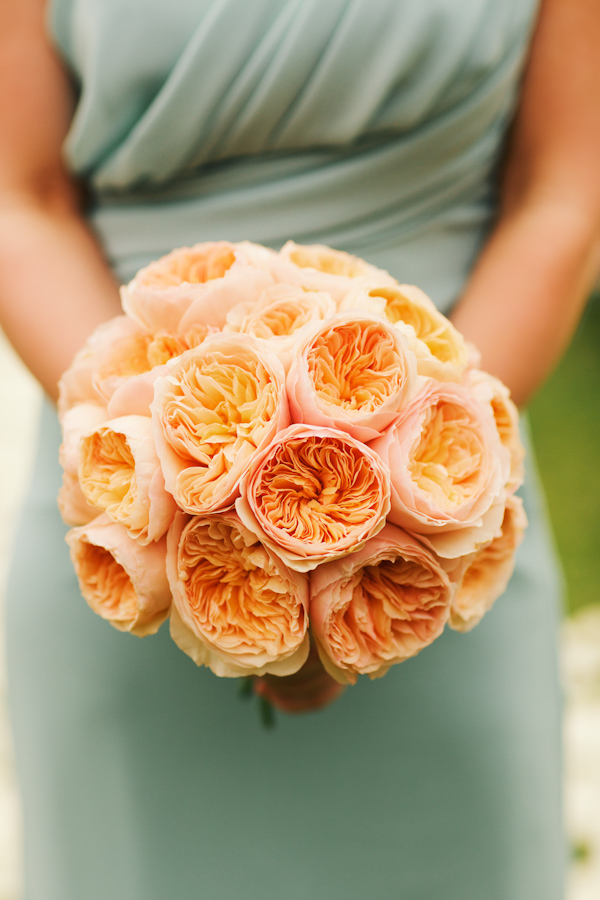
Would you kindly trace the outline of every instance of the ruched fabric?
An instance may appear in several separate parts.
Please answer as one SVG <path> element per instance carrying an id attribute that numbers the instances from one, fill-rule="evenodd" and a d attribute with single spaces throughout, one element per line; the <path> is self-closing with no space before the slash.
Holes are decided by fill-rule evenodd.
<path id="1" fill-rule="evenodd" d="M 45 409 L 33 485 L 23 515 L 10 584 L 8 615 L 10 681 L 17 754 L 24 806 L 27 900 L 263 900 L 365 900 L 561 900 L 564 855 L 560 811 L 559 697 L 555 645 L 560 586 L 532 470 L 524 492 L 530 524 L 508 592 L 471 634 L 446 633 L 424 652 L 373 683 L 364 677 L 328 709 L 299 717 L 279 716 L 275 730 L 264 731 L 253 707 L 239 699 L 235 682 L 197 668 L 171 641 L 166 629 L 142 640 L 116 632 L 89 610 L 79 594 L 56 508 L 58 431 L 53 411 Z M 73 77 L 79 100 L 64 151 L 69 169 L 89 187 L 89 218 L 117 275 L 127 280 L 139 266 L 173 248 L 206 239 L 323 242 L 359 254 L 405 282 L 419 284 L 443 311 L 455 303 L 496 212 L 494 178 L 513 108 L 537 10 L 533 0 L 121 0 L 52 0 L 48 29 Z"/>

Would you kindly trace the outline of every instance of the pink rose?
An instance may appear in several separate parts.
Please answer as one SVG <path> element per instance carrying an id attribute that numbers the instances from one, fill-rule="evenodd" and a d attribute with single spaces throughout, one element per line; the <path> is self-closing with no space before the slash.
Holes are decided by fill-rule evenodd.
<path id="1" fill-rule="evenodd" d="M 470 362 L 470 351 L 463 338 L 446 317 L 441 314 L 427 295 L 416 286 L 370 282 L 355 286 L 340 303 L 340 310 L 346 311 L 357 308 L 369 313 L 385 317 L 410 339 L 410 345 L 416 356 L 418 373 L 442 381 L 460 381 Z"/>
<path id="2" fill-rule="evenodd" d="M 389 523 L 377 536 L 370 539 L 360 551 L 344 558 L 318 567 L 310 576 L 310 615 L 313 634 L 317 641 L 323 665 L 332 677 L 342 683 L 355 683 L 358 674 L 367 674 L 372 678 L 383 676 L 390 666 L 412 657 L 434 641 L 441 634 L 448 619 L 454 587 L 437 558 L 413 538 Z"/>
<path id="3" fill-rule="evenodd" d="M 297 351 L 287 379 L 287 389 L 293 421 L 339 429 L 366 443 L 378 437 L 394 420 L 415 391 L 417 384 L 416 360 L 405 337 L 385 321 L 357 311 L 346 314 L 339 314 L 323 323 L 316 324 Z"/>
<path id="4" fill-rule="evenodd" d="M 132 282 L 122 289 L 122 305 L 126 314 L 139 323 L 141 327 L 150 332 L 186 333 L 193 325 L 208 325 L 220 328 L 224 324 L 227 311 L 242 300 L 257 299 L 261 292 L 274 281 L 264 268 L 257 267 L 244 252 L 243 245 L 235 245 L 224 241 L 199 244 L 193 247 L 177 249 L 138 272 Z"/>
<path id="5" fill-rule="evenodd" d="M 425 535 L 438 554 L 445 557 L 455 557 L 471 552 L 491 539 L 500 525 L 508 467 L 508 455 L 500 440 L 491 407 L 480 402 L 464 385 L 430 381 L 399 415 L 397 420 L 384 436 L 374 441 L 370 446 L 390 467 L 392 483 L 390 522 L 419 535 Z"/>
<path id="6" fill-rule="evenodd" d="M 331 429 L 296 424 L 279 433 L 272 443 L 249 462 L 240 489 L 241 495 L 236 502 L 236 508 L 243 524 L 291 568 L 300 571 L 309 571 L 324 562 L 356 551 L 384 526 L 389 507 L 389 472 L 386 465 L 367 447 L 345 433 Z"/>
<path id="7" fill-rule="evenodd" d="M 115 521 L 125 526 L 131 537 L 143 545 L 159 539 L 165 534 L 175 514 L 177 507 L 172 497 L 165 489 L 163 476 L 154 443 L 151 418 L 131 414 L 108 421 L 86 433 L 79 441 L 79 460 L 78 471 L 80 486 L 87 501 Z"/>
<path id="8" fill-rule="evenodd" d="M 171 619 L 171 635 L 180 648 L 199 665 L 205 665 L 218 675 L 229 677 L 252 674 L 288 675 L 297 672 L 307 659 L 309 649 L 308 626 L 308 585 L 306 577 L 290 570 L 246 529 L 234 513 L 189 518 L 179 512 L 169 533 L 167 567 L 174 603 Z"/>
<path id="9" fill-rule="evenodd" d="M 499 596 L 505 591 L 514 569 L 516 551 L 522 540 L 527 520 L 520 497 L 513 495 L 508 495 L 502 524 L 499 532 L 490 543 L 471 555 L 459 561 L 452 575 L 458 582 L 458 588 L 452 603 L 450 625 L 455 631 L 467 632 L 477 625 Z"/>
<path id="10" fill-rule="evenodd" d="M 289 424 L 289 413 L 285 389 L 285 377 L 282 364 L 263 342 L 244 334 L 219 334 L 210 337 L 198 348 L 190 351 L 168 364 L 168 374 L 156 381 L 153 408 L 154 436 L 167 487 L 181 508 L 192 514 L 200 514 L 228 508 L 237 494 L 239 482 L 253 455 L 269 444 L 276 433 Z"/>
<path id="11" fill-rule="evenodd" d="M 105 516 L 100 516 L 86 526 L 68 531 L 66 538 L 82 594 L 93 611 L 119 630 L 142 636 L 155 633 L 169 614 L 171 596 L 166 574 L 166 539 L 144 546 L 131 538 L 123 526 L 112 522 Z"/>

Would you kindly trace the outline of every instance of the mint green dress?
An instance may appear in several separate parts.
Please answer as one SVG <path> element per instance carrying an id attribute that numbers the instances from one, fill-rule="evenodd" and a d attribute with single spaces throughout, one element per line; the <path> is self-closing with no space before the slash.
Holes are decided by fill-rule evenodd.
<path id="1" fill-rule="evenodd" d="M 24 805 L 26 900 L 558 900 L 562 897 L 564 849 L 560 812 L 559 696 L 556 660 L 558 579 L 532 474 L 524 493 L 531 522 L 509 590 L 477 629 L 465 636 L 447 632 L 432 647 L 378 681 L 362 680 L 329 709 L 297 717 L 279 716 L 275 730 L 262 729 L 254 707 L 239 700 L 236 683 L 196 668 L 163 631 L 143 640 L 116 632 L 91 612 L 79 595 L 55 505 L 59 483 L 57 422 L 49 409 L 44 412 L 39 455 L 14 561 L 8 606 L 9 672 L 18 767 Z M 120 279 L 174 247 L 212 239 L 321 242 L 350 251 L 425 289 L 445 312 L 455 302 L 496 213 L 495 174 L 515 102 L 536 12 L 534 0 L 53 0 L 48 27 L 80 93 L 65 150 L 68 166 L 90 189 L 89 220 Z"/>

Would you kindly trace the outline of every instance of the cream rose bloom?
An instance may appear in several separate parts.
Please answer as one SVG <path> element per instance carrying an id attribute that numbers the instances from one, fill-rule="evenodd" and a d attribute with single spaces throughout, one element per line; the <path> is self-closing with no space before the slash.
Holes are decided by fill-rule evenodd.
<path id="1" fill-rule="evenodd" d="M 355 683 L 358 674 L 367 674 L 372 678 L 383 676 L 390 666 L 414 656 L 441 634 L 448 619 L 454 587 L 437 558 L 417 541 L 399 528 L 388 524 L 377 536 L 370 539 L 360 551 L 344 558 L 318 567 L 310 576 L 310 609 L 311 625 L 323 664 L 331 676 L 342 683 Z"/>
<path id="2" fill-rule="evenodd" d="M 316 324 L 298 349 L 287 379 L 287 391 L 293 421 L 339 429 L 366 443 L 380 436 L 396 417 L 398 412 L 408 401 L 417 388 L 416 360 L 405 337 L 384 320 L 356 311 L 346 314 L 339 314 L 322 323 Z"/>
<path id="3" fill-rule="evenodd" d="M 366 540 L 383 528 L 389 508 L 389 469 L 366 445 L 337 430 L 296 424 L 279 433 L 272 443 L 250 461 L 240 487 L 241 495 L 236 502 L 236 509 L 244 525 L 291 568 L 300 571 L 309 571 L 322 563 L 358 550 Z"/>
<path id="4" fill-rule="evenodd" d="M 450 625 L 454 630 L 464 632 L 469 631 L 478 624 L 494 603 L 505 591 L 515 566 L 515 553 L 523 538 L 527 522 L 521 498 L 515 495 L 508 496 L 500 531 L 491 542 L 475 553 L 461 560 L 456 570 L 450 574 L 458 581 L 458 588 L 452 603 Z"/>
<path id="5" fill-rule="evenodd" d="M 207 339 L 199 348 L 189 351 L 168 365 L 168 374 L 156 381 L 154 402 L 152 408 L 155 441 L 167 488 L 182 509 L 192 514 L 201 514 L 224 509 L 231 505 L 237 493 L 240 479 L 255 453 L 267 446 L 278 431 L 288 425 L 290 420 L 285 388 L 285 374 L 281 363 L 263 342 L 244 334 L 218 334 Z"/>
<path id="6" fill-rule="evenodd" d="M 481 403 L 464 385 L 430 381 L 399 415 L 397 420 L 384 436 L 371 443 L 372 449 L 379 454 L 391 470 L 392 484 L 390 521 L 406 530 L 425 536 L 440 556 L 454 558 L 473 551 L 494 537 L 502 521 L 505 487 L 509 465 L 508 454 L 501 442 L 490 405 Z"/>
<path id="7" fill-rule="evenodd" d="M 266 248 L 255 248 L 252 255 L 245 252 L 243 244 L 233 244 L 223 241 L 198 244 L 190 248 L 177 249 L 139 271 L 135 277 L 121 292 L 123 309 L 128 316 L 149 332 L 184 333 L 194 326 L 207 325 L 221 328 L 230 309 L 242 300 L 256 300 L 264 289 L 274 282 L 267 269 L 256 266 L 256 256 L 259 250 L 268 255 Z"/>
<path id="8" fill-rule="evenodd" d="M 246 529 L 235 514 L 229 513 L 190 518 L 179 513 L 169 533 L 167 569 L 174 601 L 171 623 L 171 634 L 177 645 L 199 665 L 206 665 L 217 675 L 229 677 L 266 674 L 289 675 L 299 670 L 306 660 L 309 650 L 308 625 L 308 585 L 306 577 L 290 570 Z"/>
<path id="9" fill-rule="evenodd" d="M 269 342 L 269 348 L 280 358 L 287 372 L 291 363 L 297 346 L 302 337 L 315 321 L 322 321 L 336 313 L 336 306 L 330 295 L 324 292 L 307 290 L 297 286 L 281 284 L 276 284 L 264 291 L 257 303 L 242 302 L 233 308 L 227 315 L 223 332 L 241 332 Z"/>
<path id="10" fill-rule="evenodd" d="M 86 433 L 79 442 L 78 476 L 82 491 L 88 503 L 107 514 L 109 518 L 124 525 L 132 538 L 144 545 L 157 540 L 165 534 L 177 510 L 173 497 L 165 490 L 164 479 L 154 444 L 151 418 L 132 414 L 111 420 Z"/>
<path id="11" fill-rule="evenodd" d="M 346 311 L 356 308 L 384 317 L 411 339 L 411 346 L 417 358 L 418 374 L 440 380 L 460 381 L 470 362 L 470 350 L 462 336 L 447 318 L 440 313 L 427 295 L 415 286 L 370 283 L 357 285 L 340 303 L 340 310 Z"/>
<path id="12" fill-rule="evenodd" d="M 166 539 L 144 546 L 130 537 L 123 525 L 112 522 L 105 516 L 100 516 L 86 526 L 68 531 L 66 538 L 82 594 L 92 610 L 119 630 L 142 636 L 155 633 L 169 614 L 171 595 L 166 575 Z"/>

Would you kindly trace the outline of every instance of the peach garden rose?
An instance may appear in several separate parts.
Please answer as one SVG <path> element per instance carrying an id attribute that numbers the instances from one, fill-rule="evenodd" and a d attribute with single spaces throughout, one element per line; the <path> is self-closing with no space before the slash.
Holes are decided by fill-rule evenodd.
<path id="1" fill-rule="evenodd" d="M 388 524 L 378 535 L 370 539 L 360 551 L 321 566 L 311 573 L 310 589 L 311 593 L 310 607 L 311 623 L 322 661 L 329 674 L 341 683 L 355 683 L 358 674 L 367 674 L 372 678 L 382 676 L 390 666 L 414 656 L 441 634 L 449 616 L 451 600 L 455 589 L 436 556 L 401 529 Z"/>
<path id="2" fill-rule="evenodd" d="M 285 675 L 298 671 L 306 660 L 309 650 L 308 627 L 308 584 L 306 576 L 291 570 L 250 532 L 233 512 L 191 518 L 179 513 L 169 533 L 167 567 L 174 603 L 171 619 L 171 634 L 177 645 L 198 664 L 206 665 L 218 675 L 232 677 L 251 674 L 262 675 L 267 673 Z"/>
<path id="3" fill-rule="evenodd" d="M 166 539 L 143 546 L 131 537 L 123 526 L 102 515 L 85 526 L 69 530 L 66 538 L 82 594 L 93 611 L 119 630 L 142 636 L 155 633 L 168 616 L 171 603 L 171 594 L 166 574 Z"/>
<path id="4" fill-rule="evenodd" d="M 269 444 L 277 432 L 290 423 L 282 363 L 263 343 L 245 334 L 218 334 L 210 337 L 199 347 L 184 354 L 169 364 L 167 374 L 156 381 L 153 405 L 154 437 L 167 489 L 174 497 L 181 509 L 193 514 L 222 510 L 232 504 L 238 491 L 239 482 L 254 454 Z"/>
<path id="5" fill-rule="evenodd" d="M 390 506 L 389 469 L 373 451 L 350 436 L 334 429 L 295 424 L 278 434 L 274 441 L 250 462 L 240 487 L 241 495 L 236 502 L 236 509 L 244 525 L 291 568 L 301 571 L 309 571 L 322 563 L 358 550 L 366 540 L 383 528 Z"/>
<path id="6" fill-rule="evenodd" d="M 402 406 L 406 404 L 417 387 L 416 359 L 405 338 L 384 320 L 355 311 L 348 314 L 339 314 L 314 327 L 299 348 L 287 378 L 287 389 L 293 421 L 337 428 L 364 442 L 375 440 L 393 422 Z"/>

